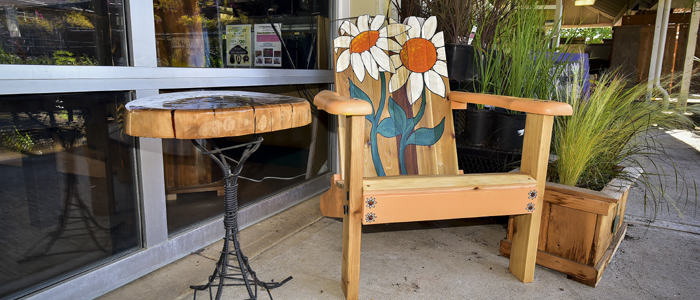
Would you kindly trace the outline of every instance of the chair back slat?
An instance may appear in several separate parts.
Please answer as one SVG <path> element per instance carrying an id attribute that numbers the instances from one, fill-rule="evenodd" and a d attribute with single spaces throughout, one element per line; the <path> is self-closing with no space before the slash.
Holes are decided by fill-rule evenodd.
<path id="1" fill-rule="evenodd" d="M 375 113 L 366 117 L 364 149 L 364 177 L 400 175 L 458 174 L 457 159 L 451 105 L 445 96 L 449 93 L 448 79 L 443 76 L 427 76 L 429 65 L 425 65 L 425 58 L 435 60 L 435 49 L 430 47 L 428 38 L 413 43 L 408 31 L 395 25 L 388 27 L 389 37 L 379 29 L 376 34 L 372 31 L 378 27 L 368 16 L 361 16 L 357 22 L 368 22 L 367 26 L 355 25 L 360 29 L 355 31 L 350 24 L 344 23 L 340 30 L 341 37 L 335 41 L 334 58 L 336 70 L 335 77 L 336 91 L 341 95 L 357 98 L 361 101 L 371 102 Z M 415 91 L 419 91 L 415 76 L 420 76 L 423 80 L 421 93 L 412 94 L 411 87 Z M 375 44 L 381 46 L 391 43 L 387 48 L 380 51 L 387 56 L 382 55 L 375 49 L 371 49 Z M 444 97 L 430 90 L 431 87 L 439 92 L 440 88 L 433 88 L 441 84 Z M 401 82 L 405 84 L 391 92 L 392 86 L 397 87 Z M 381 65 L 390 67 L 393 72 L 383 69 Z M 393 37 L 397 32 L 402 32 L 400 36 Z M 381 41 L 383 37 L 392 41 Z M 424 71 L 425 74 L 410 70 Z M 387 57 L 391 65 L 386 64 Z M 339 130 L 345 129 L 341 124 Z M 431 81 L 425 84 L 426 79 Z"/>

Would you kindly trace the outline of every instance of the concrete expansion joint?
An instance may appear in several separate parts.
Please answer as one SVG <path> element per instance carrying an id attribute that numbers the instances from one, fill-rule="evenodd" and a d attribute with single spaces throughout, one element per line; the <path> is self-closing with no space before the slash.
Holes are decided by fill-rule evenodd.
<path id="1" fill-rule="evenodd" d="M 669 230 L 689 233 L 693 234 L 700 235 L 700 226 L 691 224 L 687 224 L 678 222 L 662 220 L 653 220 L 646 217 L 631 215 L 625 215 L 625 222 L 635 225 L 651 227 Z"/>

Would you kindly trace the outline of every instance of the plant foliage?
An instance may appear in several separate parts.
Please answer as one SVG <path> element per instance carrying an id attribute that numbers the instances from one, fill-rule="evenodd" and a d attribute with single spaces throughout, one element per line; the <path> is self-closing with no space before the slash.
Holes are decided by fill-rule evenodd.
<path id="1" fill-rule="evenodd" d="M 559 158 L 549 166 L 550 181 L 596 190 L 600 190 L 615 177 L 624 176 L 620 171 L 620 166 L 638 167 L 642 172 L 642 181 L 647 181 L 650 176 L 678 175 L 677 169 L 669 172 L 645 163 L 641 158 L 650 158 L 664 156 L 663 151 L 658 151 L 659 144 L 653 132 L 658 128 L 670 129 L 675 128 L 688 128 L 693 124 L 683 113 L 681 109 L 665 108 L 662 103 L 643 101 L 646 93 L 646 83 L 629 87 L 626 79 L 617 72 L 610 72 L 602 75 L 588 91 L 580 91 L 580 84 L 573 84 L 566 94 L 560 96 L 561 100 L 568 102 L 573 108 L 573 115 L 565 117 L 558 117 L 555 121 L 552 145 L 552 151 Z M 657 190 L 660 194 L 666 194 L 661 190 Z M 580 81 L 580 76 L 573 80 Z"/>
<path id="2" fill-rule="evenodd" d="M 540 99 L 553 99 L 556 95 L 557 84 L 553 78 L 559 78 L 567 65 L 556 61 L 563 56 L 557 52 L 566 47 L 566 43 L 559 49 L 551 49 L 550 44 L 555 34 L 551 31 L 547 32 L 544 27 L 547 17 L 545 11 L 536 7 L 544 2 L 540 0 L 520 0 L 514 2 L 516 6 L 508 14 L 508 18 L 496 26 L 492 41 L 484 42 L 486 28 L 482 27 L 477 33 L 476 38 L 478 47 L 476 52 L 484 59 L 477 59 L 477 66 L 479 75 L 474 88 L 476 92 L 481 93 Z M 479 45 L 490 45 L 489 49 Z"/>

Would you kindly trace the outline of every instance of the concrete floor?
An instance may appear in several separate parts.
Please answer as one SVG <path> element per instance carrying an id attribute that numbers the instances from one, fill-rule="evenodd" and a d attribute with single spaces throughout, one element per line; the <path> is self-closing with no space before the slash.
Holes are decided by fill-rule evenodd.
<path id="1" fill-rule="evenodd" d="M 626 218 L 630 225 L 625 237 L 597 287 L 593 288 L 568 279 L 565 274 L 537 265 L 534 283 L 523 284 L 508 272 L 508 259 L 499 255 L 499 241 L 506 236 L 505 218 L 492 218 L 368 226 L 363 228 L 360 299 L 577 299 L 696 299 L 700 293 L 700 216 L 696 211 L 693 197 L 681 215 L 666 201 L 645 206 L 643 190 L 636 185 L 630 193 Z M 317 198 L 313 198 L 242 231 L 240 235 L 244 253 L 250 257 L 250 264 L 262 281 L 279 281 L 291 275 L 293 279 L 282 287 L 271 291 L 274 299 L 341 299 L 340 272 L 342 224 L 341 220 L 321 217 Z M 105 295 L 98 299 L 192 299 L 190 285 L 203 283 L 213 270 L 222 242 L 218 242 Z M 700 178 L 700 138 L 688 132 L 663 133 L 664 147 L 684 175 L 683 179 Z M 232 287 L 226 290 L 223 299 L 245 299 L 245 291 Z M 674 199 L 683 199 L 683 192 L 669 193 Z M 269 299 L 264 291 L 259 291 L 261 299 Z M 200 299 L 206 299 L 206 294 L 199 294 Z M 661 182 L 675 179 L 664 178 Z"/>

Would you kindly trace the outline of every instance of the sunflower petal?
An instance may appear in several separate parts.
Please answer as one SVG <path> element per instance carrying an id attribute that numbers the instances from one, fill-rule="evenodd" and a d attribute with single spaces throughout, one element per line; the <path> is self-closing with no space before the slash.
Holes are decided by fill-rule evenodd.
<path id="1" fill-rule="evenodd" d="M 360 32 L 364 32 L 369 30 L 370 16 L 368 15 L 360 15 L 357 19 L 357 26 Z"/>
<path id="2" fill-rule="evenodd" d="M 448 71 L 447 66 L 445 61 L 438 60 L 433 67 L 433 70 L 438 74 L 441 76 L 446 77 L 448 77 Z"/>
<path id="3" fill-rule="evenodd" d="M 358 53 L 352 53 L 350 56 L 350 60 L 352 67 L 352 69 L 356 76 L 360 82 L 363 82 L 365 75 L 365 70 L 363 62 L 360 54 Z"/>
<path id="4" fill-rule="evenodd" d="M 407 30 L 409 38 L 416 38 L 421 37 L 421 25 L 417 17 L 413 16 L 412 16 L 408 18 L 407 25 L 411 28 Z"/>
<path id="5" fill-rule="evenodd" d="M 446 88 L 443 79 L 439 74 L 432 70 L 429 70 L 423 74 L 426 87 L 432 92 L 437 95 L 444 98 L 445 96 Z"/>
<path id="6" fill-rule="evenodd" d="M 399 54 L 395 54 L 397 55 L 392 55 L 390 56 L 390 60 L 391 64 L 394 69 L 397 69 L 403 65 Z"/>
<path id="7" fill-rule="evenodd" d="M 435 33 L 437 26 L 437 18 L 434 16 L 432 16 L 426 20 L 423 25 L 421 35 L 424 39 L 430 40 L 433 36 Z"/>
<path id="8" fill-rule="evenodd" d="M 415 103 L 420 97 L 423 92 L 424 88 L 424 82 L 422 73 L 412 72 L 409 78 L 409 84 L 408 89 L 409 93 L 408 98 L 411 105 Z"/>
<path id="9" fill-rule="evenodd" d="M 442 31 L 436 34 L 430 39 L 436 48 L 440 47 L 444 47 L 445 45 L 444 39 L 444 35 Z"/>
<path id="10" fill-rule="evenodd" d="M 349 50 L 345 50 L 341 52 L 341 53 L 338 57 L 336 64 L 336 72 L 338 73 L 342 72 L 346 70 L 350 64 L 350 52 Z"/>
<path id="11" fill-rule="evenodd" d="M 407 33 L 404 33 L 394 36 L 394 39 L 401 45 L 405 44 L 409 37 Z"/>
<path id="12" fill-rule="evenodd" d="M 387 37 L 393 37 L 403 33 L 407 31 L 410 27 L 406 25 L 402 24 L 391 24 L 387 26 L 386 27 Z"/>
<path id="13" fill-rule="evenodd" d="M 389 71 L 391 68 L 391 64 L 389 56 L 386 53 L 376 46 L 374 46 L 370 48 L 370 52 L 376 63 L 383 71 Z"/>
<path id="14" fill-rule="evenodd" d="M 383 15 L 376 15 L 372 20 L 370 26 L 370 30 L 375 30 L 373 31 L 379 30 L 384 23 L 385 19 L 385 16 Z"/>
<path id="15" fill-rule="evenodd" d="M 446 61 L 446 52 L 444 47 L 440 47 L 436 49 L 437 53 L 437 59 L 440 60 Z"/>
<path id="16" fill-rule="evenodd" d="M 379 78 L 379 72 L 377 63 L 373 56 L 366 51 L 363 53 L 367 53 L 369 58 L 370 62 L 369 66 L 366 65 L 369 74 L 374 80 L 378 80 Z"/>
<path id="17" fill-rule="evenodd" d="M 399 89 L 405 85 L 409 76 L 411 72 L 406 68 L 405 67 L 401 67 L 397 69 L 396 70 L 395 74 L 391 77 L 389 84 L 389 92 L 392 93 Z"/>
<path id="18" fill-rule="evenodd" d="M 333 40 L 334 45 L 334 49 L 337 54 L 339 48 L 349 48 L 350 46 L 350 44 L 353 38 L 350 36 L 340 36 Z"/>
<path id="19" fill-rule="evenodd" d="M 341 24 L 340 29 L 340 35 L 345 35 L 343 34 L 347 33 L 354 37 L 358 35 L 359 31 L 356 25 L 348 21 L 345 21 Z"/>

